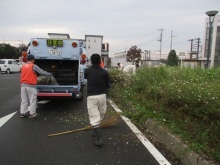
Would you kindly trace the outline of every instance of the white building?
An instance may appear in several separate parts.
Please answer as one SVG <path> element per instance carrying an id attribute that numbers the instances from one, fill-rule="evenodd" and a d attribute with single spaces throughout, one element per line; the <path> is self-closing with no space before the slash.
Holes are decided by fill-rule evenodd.
<path id="1" fill-rule="evenodd" d="M 113 67 L 117 67 L 118 62 L 119 63 L 124 65 L 122 66 L 125 66 L 133 63 L 129 62 L 128 61 L 127 63 L 126 58 L 127 51 L 125 51 L 123 52 L 116 53 L 115 52 L 114 57 L 111 58 L 111 66 Z"/>
<path id="2" fill-rule="evenodd" d="M 86 48 L 86 52 L 87 56 L 88 57 L 90 58 L 92 54 L 97 54 L 101 55 L 102 61 L 103 61 L 105 66 L 107 66 L 108 57 L 109 51 L 109 44 L 107 43 L 103 43 L 103 36 L 101 35 L 85 35 Z"/>
<path id="3" fill-rule="evenodd" d="M 209 62 L 210 60 L 210 67 L 219 67 L 220 65 L 220 15 L 216 15 L 212 24 L 211 38 L 210 51 Z M 205 21 L 204 39 L 204 50 L 202 56 L 203 60 L 204 58 L 204 64 L 202 65 L 206 65 L 207 61 L 208 44 L 209 36 L 209 18 L 206 18 Z"/>
<path id="4" fill-rule="evenodd" d="M 86 45 L 87 56 L 89 57 L 93 54 L 96 53 L 101 55 L 102 44 L 103 40 L 103 36 L 99 35 L 85 35 Z"/>
<path id="5" fill-rule="evenodd" d="M 141 52 L 141 60 L 139 64 L 140 65 L 145 65 L 152 66 L 159 65 L 159 54 L 157 52 L 153 52 L 145 50 Z M 124 65 L 124 66 L 132 64 L 132 62 L 128 62 L 126 61 L 126 57 L 127 51 L 122 51 L 124 52 L 115 53 L 113 57 L 111 59 L 111 66 L 113 67 L 117 66 L 117 63 L 120 63 Z M 168 55 L 166 54 L 162 54 L 161 57 L 164 57 L 162 58 L 166 59 Z"/>

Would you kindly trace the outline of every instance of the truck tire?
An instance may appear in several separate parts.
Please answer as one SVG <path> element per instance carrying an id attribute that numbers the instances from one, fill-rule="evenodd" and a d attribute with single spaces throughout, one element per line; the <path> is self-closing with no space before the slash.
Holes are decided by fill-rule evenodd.
<path id="1" fill-rule="evenodd" d="M 6 72 L 6 74 L 10 74 L 10 69 L 7 69 Z"/>
<path id="2" fill-rule="evenodd" d="M 79 101 L 83 101 L 84 92 L 83 94 L 84 90 L 82 86 L 80 90 L 80 91 L 82 94 L 81 98 L 79 98 Z"/>
<path id="3" fill-rule="evenodd" d="M 83 101 L 83 94 L 80 99 L 79 97 L 79 101 Z"/>

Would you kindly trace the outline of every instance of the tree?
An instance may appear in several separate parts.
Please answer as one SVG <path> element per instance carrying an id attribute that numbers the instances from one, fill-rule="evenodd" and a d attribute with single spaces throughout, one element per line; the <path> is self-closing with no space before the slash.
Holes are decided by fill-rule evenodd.
<path id="1" fill-rule="evenodd" d="M 22 56 L 21 55 L 22 50 L 28 49 L 27 48 L 27 46 L 26 45 L 22 45 L 21 47 L 21 45 L 17 48 L 18 47 L 14 47 L 9 44 L 2 43 L 1 45 L 0 43 L 0 59 L 17 59 Z"/>
<path id="2" fill-rule="evenodd" d="M 175 50 L 171 50 L 169 53 L 167 60 L 167 66 L 178 66 L 178 58 L 176 54 L 176 51 Z"/>
<path id="3" fill-rule="evenodd" d="M 9 44 L 1 44 L 0 51 L 0 58 L 11 59 L 15 56 L 16 52 L 15 47 L 13 47 Z"/>
<path id="4" fill-rule="evenodd" d="M 136 45 L 132 46 L 128 51 L 126 56 L 126 60 L 129 62 L 132 62 L 134 64 L 135 63 L 139 63 L 141 60 L 141 49 L 140 48 L 138 49 Z"/>
<path id="5" fill-rule="evenodd" d="M 22 43 L 23 44 L 19 44 L 18 48 L 20 52 L 25 51 L 29 50 L 28 49 L 28 45 L 26 45 Z"/>

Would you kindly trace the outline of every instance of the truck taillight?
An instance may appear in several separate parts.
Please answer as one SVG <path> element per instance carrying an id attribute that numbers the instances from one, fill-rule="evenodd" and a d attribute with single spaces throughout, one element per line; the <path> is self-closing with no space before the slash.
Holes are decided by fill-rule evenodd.
<path id="1" fill-rule="evenodd" d="M 83 54 L 81 56 L 81 62 L 79 63 L 84 64 L 86 63 L 86 56 L 87 55 Z"/>
<path id="2" fill-rule="evenodd" d="M 77 43 L 76 42 L 72 42 L 72 45 L 75 49 L 77 47 Z"/>
<path id="3" fill-rule="evenodd" d="M 38 46 L 38 41 L 37 40 L 33 40 L 32 43 L 33 46 Z"/>
<path id="4" fill-rule="evenodd" d="M 22 61 L 26 63 L 27 62 L 27 58 L 26 58 L 28 54 L 26 51 L 22 51 Z"/>

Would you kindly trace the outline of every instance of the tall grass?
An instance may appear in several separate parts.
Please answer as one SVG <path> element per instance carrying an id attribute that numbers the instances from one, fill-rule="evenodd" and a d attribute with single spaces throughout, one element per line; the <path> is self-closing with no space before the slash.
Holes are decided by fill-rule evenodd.
<path id="1" fill-rule="evenodd" d="M 215 160 L 220 161 L 220 69 L 196 69 L 172 67 L 159 67 L 155 68 L 145 67 L 140 67 L 137 71 L 136 75 L 131 75 L 129 76 L 117 70 L 109 70 L 112 84 L 112 88 L 109 92 L 109 96 L 122 108 L 129 117 L 136 121 L 136 123 L 141 125 L 148 118 L 152 118 L 169 127 L 172 132 L 180 136 L 187 142 L 192 149 L 200 153 L 203 153 L 210 157 L 214 158 Z"/>

